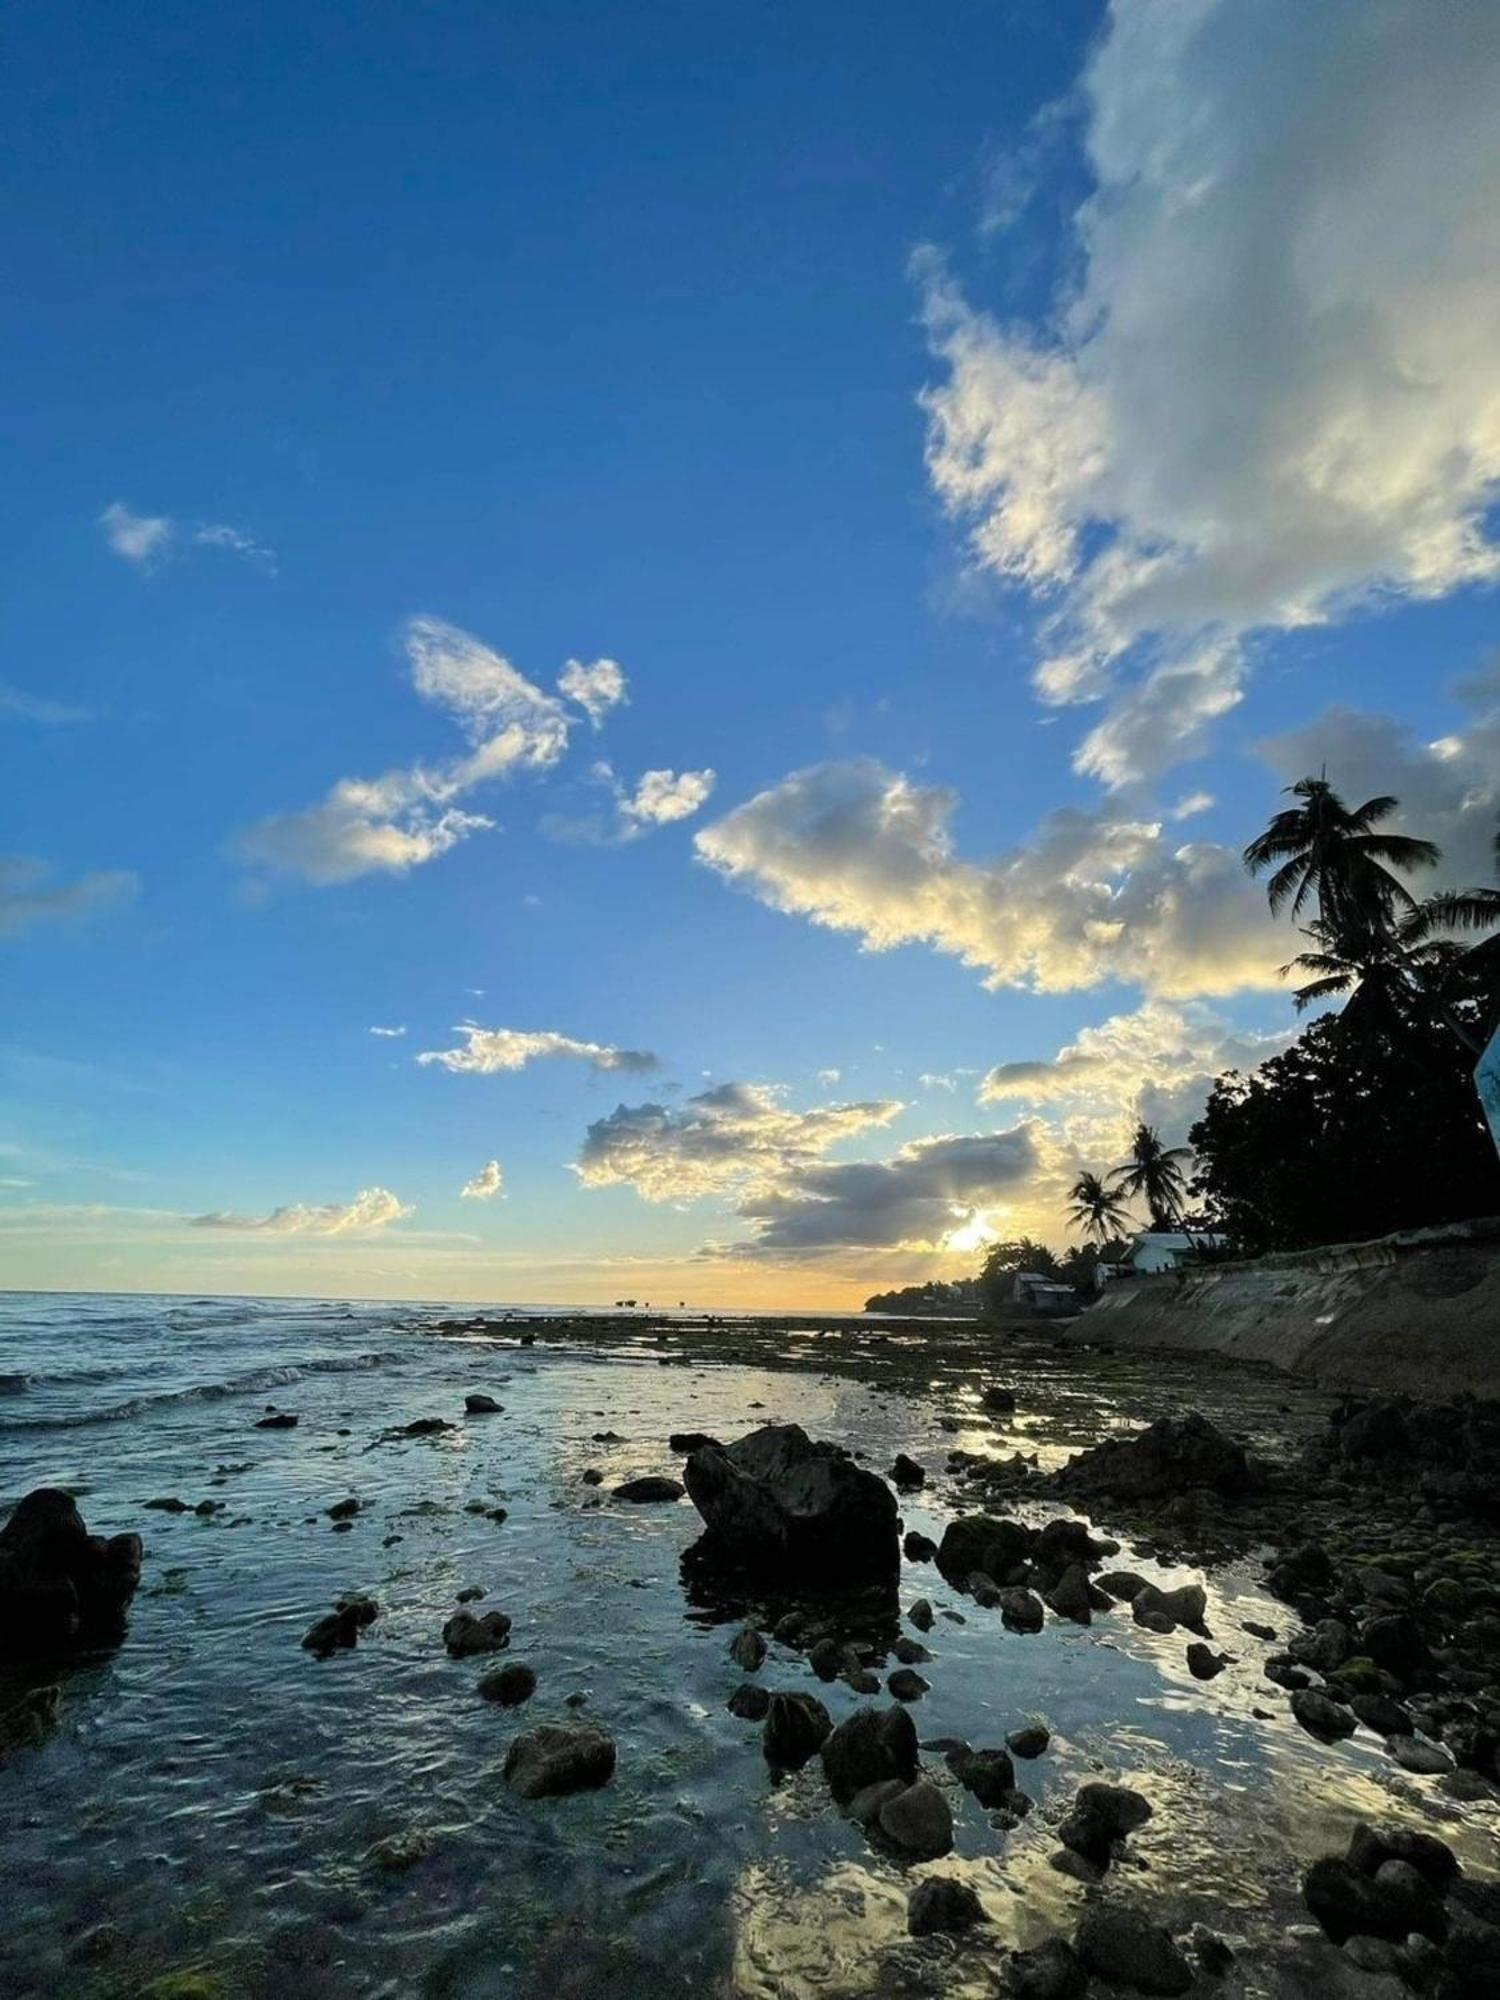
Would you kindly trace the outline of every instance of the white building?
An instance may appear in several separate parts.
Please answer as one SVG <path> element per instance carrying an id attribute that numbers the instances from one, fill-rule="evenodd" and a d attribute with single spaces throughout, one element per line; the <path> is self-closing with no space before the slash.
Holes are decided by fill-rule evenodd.
<path id="1" fill-rule="evenodd" d="M 1143 1275 L 1174 1271 L 1199 1260 L 1204 1252 L 1222 1249 L 1229 1243 L 1226 1236 L 1211 1232 L 1182 1232 L 1148 1231 L 1135 1235 L 1123 1266 L 1114 1267 L 1117 1275 Z"/>

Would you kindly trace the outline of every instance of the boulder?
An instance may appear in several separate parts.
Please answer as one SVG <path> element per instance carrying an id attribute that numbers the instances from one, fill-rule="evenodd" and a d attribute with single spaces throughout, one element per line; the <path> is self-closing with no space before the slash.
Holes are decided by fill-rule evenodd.
<path id="1" fill-rule="evenodd" d="M 1132 1614 L 1136 1623 L 1163 1629 L 1158 1621 L 1168 1621 L 1166 1630 L 1181 1624 L 1201 1633 L 1205 1630 L 1206 1592 L 1200 1584 L 1185 1584 L 1166 1591 L 1147 1581 L 1131 1599 Z"/>
<path id="2" fill-rule="evenodd" d="M 532 1798 L 561 1795 L 602 1786 L 614 1775 L 617 1747 L 607 1732 L 596 1724 L 586 1722 L 540 1726 L 517 1737 L 508 1750 L 503 1771 L 505 1782 L 523 1797 Z"/>
<path id="3" fill-rule="evenodd" d="M 1191 1674 L 1196 1680 L 1207 1681 L 1216 1677 L 1227 1663 L 1225 1657 L 1215 1652 L 1205 1642 L 1195 1641 L 1186 1648 L 1186 1661 Z"/>
<path id="4" fill-rule="evenodd" d="M 623 1482 L 612 1490 L 617 1499 L 637 1504 L 668 1503 L 681 1499 L 685 1491 L 683 1484 L 675 1478 L 658 1475 L 645 1475 Z"/>
<path id="5" fill-rule="evenodd" d="M 296 1414 L 287 1412 L 273 1412 L 256 1421 L 254 1428 L 269 1430 L 287 1430 L 297 1426 L 298 1418 Z"/>
<path id="6" fill-rule="evenodd" d="M 1083 1784 L 1076 1796 L 1070 1813 L 1057 1830 L 1062 1843 L 1101 1871 L 1108 1866 L 1116 1843 L 1150 1819 L 1152 1807 L 1142 1795 L 1128 1787 L 1096 1782 Z"/>
<path id="7" fill-rule="evenodd" d="M 885 1800 L 875 1817 L 879 1830 L 890 1843 L 913 1859 L 936 1859 L 952 1850 L 953 1830 L 951 1810 L 943 1792 L 929 1780 L 920 1778 Z"/>
<path id="8" fill-rule="evenodd" d="M 765 1688 L 754 1683 L 744 1681 L 731 1695 L 726 1704 L 728 1711 L 739 1719 L 755 1722 L 763 1721 L 769 1709 L 771 1697 Z"/>
<path id="9" fill-rule="evenodd" d="M 889 1692 L 900 1702 L 914 1702 L 929 1690 L 931 1684 L 911 1667 L 901 1667 L 892 1672 L 887 1678 L 886 1685 Z"/>
<path id="10" fill-rule="evenodd" d="M 1352 1935 L 1375 1936 L 1399 1940 L 1406 1935 L 1397 1912 L 1371 1878 L 1340 1857 L 1326 1856 L 1315 1862 L 1303 1878 L 1303 1898 L 1309 1910 L 1331 1940 L 1340 1945 Z"/>
<path id="11" fill-rule="evenodd" d="M 985 1410 L 993 1414 L 1010 1414 L 1016 1409 L 1016 1396 L 1012 1390 L 1002 1385 L 993 1385 L 986 1388 L 982 1397 L 982 1404 Z"/>
<path id="12" fill-rule="evenodd" d="M 730 1645 L 729 1651 L 731 1659 L 747 1673 L 757 1672 L 766 1658 L 767 1646 L 762 1634 L 752 1626 L 747 1625 L 738 1632 Z"/>
<path id="13" fill-rule="evenodd" d="M 981 1514 L 960 1517 L 948 1523 L 936 1554 L 937 1568 L 948 1581 L 962 1587 L 977 1572 L 1002 1585 L 1029 1559 L 1035 1531 L 1012 1519 Z"/>
<path id="14" fill-rule="evenodd" d="M 908 1560 L 914 1562 L 929 1562 L 937 1553 L 937 1543 L 920 1531 L 908 1530 L 903 1539 L 903 1552 Z"/>
<path id="15" fill-rule="evenodd" d="M 373 1599 L 362 1596 L 341 1599 L 333 1612 L 318 1620 L 311 1626 L 301 1641 L 302 1647 L 320 1658 L 330 1657 L 335 1651 L 352 1649 L 356 1645 L 359 1632 L 372 1623 L 379 1613 L 379 1607 Z"/>
<path id="16" fill-rule="evenodd" d="M 1207 1488 L 1225 1497 L 1237 1497 L 1257 1489 L 1261 1477 L 1242 1446 L 1196 1411 L 1182 1417 L 1161 1417 L 1133 1438 L 1108 1440 L 1074 1457 L 1057 1477 L 1062 1489 L 1125 1499 L 1178 1496 L 1195 1488 Z"/>
<path id="17" fill-rule="evenodd" d="M 988 1920 L 977 1895 L 967 1883 L 949 1877 L 928 1877 L 918 1884 L 909 1901 L 907 1929 L 911 1936 L 923 1936 L 938 1933 L 960 1933 Z"/>
<path id="18" fill-rule="evenodd" d="M 1308 1733 L 1327 1741 L 1332 1741 L 1352 1734 L 1357 1726 L 1354 1716 L 1347 1708 L 1316 1689 L 1308 1688 L 1293 1692 L 1290 1699 L 1291 1710 L 1295 1718 Z"/>
<path id="19" fill-rule="evenodd" d="M 699 1432 L 675 1432 L 669 1435 L 668 1447 L 675 1454 L 684 1456 L 706 1447 L 722 1450 L 723 1448 L 719 1440 L 710 1434 Z"/>
<path id="20" fill-rule="evenodd" d="M 688 1492 L 707 1527 L 693 1554 L 700 1560 L 722 1561 L 772 1577 L 781 1586 L 855 1587 L 896 1582 L 900 1561 L 895 1494 L 878 1476 L 855 1465 L 831 1445 L 814 1443 L 798 1425 L 766 1426 L 726 1447 L 703 1446 L 686 1459 L 684 1473 Z"/>
<path id="21" fill-rule="evenodd" d="M 1065 1940 L 1053 1936 L 1035 1949 L 1014 1953 L 1008 1963 L 1008 1992 L 1013 2000 L 1080 2000 L 1088 1985 L 1088 1971 Z"/>
<path id="22" fill-rule="evenodd" d="M 59 1489 L 37 1488 L 18 1502 L 0 1533 L 0 1658 L 56 1657 L 97 1646 L 117 1643 L 123 1637 L 126 1609 L 139 1583 L 143 1549 L 140 1536 L 128 1532 L 107 1538 L 90 1534 L 72 1497 Z"/>
<path id="23" fill-rule="evenodd" d="M 987 1809 L 1003 1808 L 1014 1789 L 1015 1778 L 1012 1760 L 1008 1751 L 998 1748 L 965 1749 L 949 1752 L 948 1765 L 962 1785 Z"/>
<path id="24" fill-rule="evenodd" d="M 1017 1757 L 1028 1760 L 1036 1758 L 1045 1752 L 1051 1741 L 1049 1730 L 1042 1724 L 1028 1724 L 1011 1731 L 1006 1738 L 1008 1748 Z"/>
<path id="25" fill-rule="evenodd" d="M 798 1692 L 777 1691 L 771 1694 L 765 1720 L 762 1741 L 764 1759 L 774 1770 L 797 1770 L 802 1768 L 820 1748 L 833 1727 L 825 1706 L 816 1697 Z"/>
<path id="26" fill-rule="evenodd" d="M 915 1727 L 908 1711 L 897 1704 L 884 1708 L 859 1708 L 826 1736 L 820 1747 L 823 1766 L 833 1797 L 843 1805 L 868 1786 L 894 1778 L 909 1786 L 916 1779 L 918 1768 L 918 1745 Z"/>
<path id="27" fill-rule="evenodd" d="M 445 1622 L 442 1634 L 445 1646 L 450 1656 L 457 1658 L 503 1650 L 508 1644 L 512 1621 L 508 1615 L 495 1610 L 479 1616 L 465 1610 L 456 1613 Z"/>
<path id="28" fill-rule="evenodd" d="M 1073 1946 L 1086 1968 L 1108 1981 L 1154 1995 L 1176 1996 L 1186 1993 L 1194 1983 L 1193 1969 L 1168 1932 L 1131 1910 L 1096 1906 L 1086 1910 L 1079 1924 Z"/>
<path id="29" fill-rule="evenodd" d="M 923 1598 L 913 1601 L 908 1610 L 907 1616 L 912 1624 L 922 1631 L 931 1631 L 934 1624 L 934 1614 L 931 1602 Z"/>
<path id="30" fill-rule="evenodd" d="M 478 1683 L 478 1691 L 481 1696 L 502 1706 L 518 1706 L 530 1699 L 537 1685 L 537 1676 L 530 1666 L 520 1662 L 511 1662 L 484 1675 Z"/>
<path id="31" fill-rule="evenodd" d="M 899 1489 L 905 1491 L 914 1491 L 925 1485 L 926 1473 L 922 1465 L 904 1453 L 898 1453 L 890 1469 L 889 1476 L 893 1484 Z"/>
<path id="32" fill-rule="evenodd" d="M 1076 1563 L 1065 1569 L 1046 1597 L 1046 1601 L 1055 1614 L 1070 1621 L 1086 1625 L 1091 1623 L 1092 1610 L 1087 1573 L 1081 1565 Z"/>
<path id="33" fill-rule="evenodd" d="M 464 1407 L 467 1414 L 474 1415 L 503 1413 L 503 1405 L 486 1392 L 468 1392 L 465 1397 Z"/>
<path id="34" fill-rule="evenodd" d="M 1013 1587 L 1001 1591 L 997 1597 L 1004 1625 L 1009 1629 L 1025 1633 L 1033 1633 L 1041 1630 L 1045 1621 L 1044 1605 L 1032 1590 L 1022 1587 Z"/>

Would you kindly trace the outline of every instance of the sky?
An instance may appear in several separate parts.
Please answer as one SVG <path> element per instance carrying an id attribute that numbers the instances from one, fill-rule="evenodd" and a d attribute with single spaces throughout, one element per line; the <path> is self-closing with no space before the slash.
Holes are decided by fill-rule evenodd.
<path id="1" fill-rule="evenodd" d="M 1296 1030 L 1279 968 L 1300 945 L 1239 860 L 1291 781 L 1320 766 L 1346 794 L 1396 793 L 1403 824 L 1444 847 L 1437 883 L 1485 880 L 1500 790 L 1500 22 L 1490 0 L 939 0 L 932 6 L 321 4 L 126 9 L 61 1 L 11 21 L 7 68 L 0 668 L 0 1286 L 550 1302 L 846 1307 L 891 1284 L 970 1273 L 994 1237 L 1065 1239 L 1068 1182 L 1116 1163 L 1137 1118 L 1182 1141 L 1216 1072 L 1264 1060 Z"/>

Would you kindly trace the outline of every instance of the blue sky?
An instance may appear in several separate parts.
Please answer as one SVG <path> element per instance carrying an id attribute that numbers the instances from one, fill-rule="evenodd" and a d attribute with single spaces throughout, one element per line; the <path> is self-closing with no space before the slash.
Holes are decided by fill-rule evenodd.
<path id="1" fill-rule="evenodd" d="M 1061 1240 L 1060 1190 L 1144 1112 L 1182 1136 L 1213 1070 L 1266 1053 L 1291 1020 L 1273 970 L 1289 953 L 1234 856 L 1311 757 L 1354 792 L 1395 790 L 1462 879 L 1480 871 L 1500 789 L 1492 514 L 1500 459 L 1500 158 L 1490 116 L 1500 45 L 1483 4 L 1296 7 L 995 0 L 930 9 L 509 7 L 47 9 L 14 26 L 4 110 L 17 160 L 7 212 L 6 607 L 0 641 L 0 942 L 0 1282 L 569 1300 L 855 1301 L 877 1285 L 970 1267 L 985 1237 L 1026 1227 Z M 415 1059 L 466 1048 L 460 1023 L 497 1035 L 477 1069 Z M 594 716 L 556 687 L 569 660 L 590 668 Z M 494 1159 L 500 1191 L 460 1193 Z"/>

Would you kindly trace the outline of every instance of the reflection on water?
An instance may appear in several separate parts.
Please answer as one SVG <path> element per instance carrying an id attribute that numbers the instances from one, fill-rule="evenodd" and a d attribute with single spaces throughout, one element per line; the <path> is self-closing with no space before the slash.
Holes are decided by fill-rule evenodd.
<path id="1" fill-rule="evenodd" d="M 670 1431 L 735 1435 L 756 1422 L 794 1419 L 885 1464 L 903 1449 L 937 1470 L 949 1448 L 1037 1451 L 1043 1464 L 1151 1412 L 1152 1384 L 1104 1388 L 1085 1359 L 1037 1361 L 1003 1430 L 978 1414 L 978 1384 L 939 1383 L 934 1398 L 884 1395 L 854 1380 L 743 1365 L 660 1368 L 655 1340 L 610 1355 L 409 1337 L 393 1312 L 295 1304 L 93 1302 L 80 1330 L 67 1302 L 4 1308 L 0 1368 L 48 1377 L 6 1404 L 26 1426 L 0 1430 L 0 1494 L 50 1482 L 78 1488 L 91 1526 L 142 1529 L 149 1561 L 125 1647 L 68 1678 L 54 1736 L 0 1766 L 0 1863 L 7 1885 L 7 1995 L 134 1996 L 165 1967 L 210 1967 L 229 1996 L 493 1996 L 991 1994 L 1001 1951 L 1071 1928 L 1087 1891 L 1050 1867 L 1058 1818 L 1085 1778 L 1127 1778 L 1156 1808 L 1118 1865 L 1134 1899 L 1175 1926 L 1199 1920 L 1252 1945 L 1300 1918 L 1296 1872 L 1363 1816 L 1419 1815 L 1487 1869 L 1495 1813 L 1399 1771 L 1366 1733 L 1330 1750 L 1301 1734 L 1259 1672 L 1267 1647 L 1240 1631 L 1246 1618 L 1286 1631 L 1289 1613 L 1257 1591 L 1258 1570 L 1231 1565 L 1209 1576 L 1211 1630 L 1236 1661 L 1208 1687 L 1188 1675 L 1183 1646 L 1116 1614 L 1023 1637 L 945 1586 L 931 1566 L 906 1566 L 900 1604 L 925 1594 L 938 1610 L 917 1731 L 991 1745 L 1032 1717 L 1054 1733 L 1048 1753 L 1017 1771 L 1037 1809 L 1010 1833 L 952 1784 L 956 1854 L 914 1870 L 875 1850 L 831 1803 L 818 1766 L 773 1780 L 753 1729 L 725 1712 L 740 1675 L 726 1651 L 738 1601 L 689 1602 L 679 1565 L 699 1526 L 691 1508 L 612 1504 L 608 1488 L 630 1475 L 671 1469 Z M 617 1737 L 617 1780 L 600 1793 L 528 1804 L 499 1781 L 506 1744 L 525 1722 L 566 1718 L 571 1697 Z M 538 1694 L 518 1715 L 476 1697 L 485 1660 L 449 1661 L 439 1634 L 461 1588 L 514 1618 L 510 1654 L 537 1670 Z M 991 1921 L 965 1941 L 906 1937 L 906 1899 L 915 1879 L 934 1870 L 970 1881 Z M 318 1663 L 300 1649 L 301 1632 L 344 1590 L 372 1592 L 384 1608 L 355 1651 Z M 376 1441 L 387 1427 L 427 1415 L 459 1420 L 468 1388 L 491 1389 L 506 1409 L 433 1439 Z M 849 1688 L 814 1683 L 803 1656 L 773 1644 L 764 1684 L 815 1689 L 837 1720 L 857 1704 Z M 940 1482 L 902 1506 L 907 1524 L 936 1535 L 956 1503 Z M 1253 1379 L 1244 1388 L 1241 1429 L 1274 1430 L 1273 1394 Z M 213 1518 L 143 1512 L 149 1497 L 225 1500 Z M 295 1431 L 251 1428 L 269 1401 L 299 1412 Z M 1167 1582 L 1184 1579 L 1125 1546 L 1118 1562 Z M 324 1510 L 349 1495 L 362 1507 L 345 1534 Z M 127 1402 L 134 1411 L 82 1425 L 77 1416 Z M 209 1393 L 250 1373 L 256 1389 Z"/>

